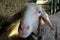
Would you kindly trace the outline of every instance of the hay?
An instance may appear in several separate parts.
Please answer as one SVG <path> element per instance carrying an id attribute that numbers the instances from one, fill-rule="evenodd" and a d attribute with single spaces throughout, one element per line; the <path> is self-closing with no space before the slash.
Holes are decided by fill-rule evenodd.
<path id="1" fill-rule="evenodd" d="M 0 15 L 6 18 L 7 19 L 11 18 L 14 14 L 20 11 L 25 5 L 25 3 L 26 3 L 30 0 L 0 0 Z"/>

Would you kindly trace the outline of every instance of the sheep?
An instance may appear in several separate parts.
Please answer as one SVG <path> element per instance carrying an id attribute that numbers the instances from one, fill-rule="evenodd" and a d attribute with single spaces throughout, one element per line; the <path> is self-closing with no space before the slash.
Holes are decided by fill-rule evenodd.
<path id="1" fill-rule="evenodd" d="M 46 24 L 50 27 L 49 28 L 53 29 L 53 26 L 50 20 L 48 15 L 45 11 L 41 6 L 42 5 L 38 5 L 34 3 L 27 3 L 26 5 L 26 9 L 23 13 L 22 9 L 19 13 L 15 14 L 11 19 L 7 20 L 11 23 L 15 20 L 17 20 L 21 18 L 21 22 L 18 22 L 21 24 L 17 26 L 20 28 L 18 28 L 19 36 L 23 38 L 27 38 L 31 33 L 38 29 L 39 30 L 41 24 L 40 20 L 41 22 L 41 18 L 45 23 Z M 23 10 L 24 10 L 24 9 L 23 8 Z"/>
<path id="2" fill-rule="evenodd" d="M 29 3 L 27 6 L 27 8 L 25 12 L 24 13 L 23 17 L 21 19 L 21 25 L 18 30 L 20 34 L 20 37 L 25 38 L 29 36 L 33 31 L 37 30 L 37 28 L 39 28 L 41 23 L 40 22 L 41 19 L 43 19 L 43 20 L 49 27 L 53 29 L 53 26 L 49 18 L 47 13 L 45 11 L 41 6 L 42 5 L 38 5 L 34 3 Z"/>

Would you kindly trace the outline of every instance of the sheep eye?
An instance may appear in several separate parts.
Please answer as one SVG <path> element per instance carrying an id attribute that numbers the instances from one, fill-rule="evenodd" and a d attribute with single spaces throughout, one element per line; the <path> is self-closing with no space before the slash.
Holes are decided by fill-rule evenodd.
<path id="1" fill-rule="evenodd" d="M 41 13 L 41 11 L 38 12 Z"/>

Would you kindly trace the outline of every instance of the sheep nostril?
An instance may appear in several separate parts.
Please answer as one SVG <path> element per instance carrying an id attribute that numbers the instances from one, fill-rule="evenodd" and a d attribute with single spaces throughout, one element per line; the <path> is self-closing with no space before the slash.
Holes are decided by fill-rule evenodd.
<path id="1" fill-rule="evenodd" d="M 21 25 L 20 27 L 19 25 L 19 30 L 23 31 L 27 31 L 29 28 L 29 26 L 25 25 Z"/>
<path id="2" fill-rule="evenodd" d="M 29 26 L 27 26 L 27 29 L 29 29 Z"/>
<path id="3" fill-rule="evenodd" d="M 19 26 L 19 29 L 22 30 L 22 28 L 23 27 Z"/>

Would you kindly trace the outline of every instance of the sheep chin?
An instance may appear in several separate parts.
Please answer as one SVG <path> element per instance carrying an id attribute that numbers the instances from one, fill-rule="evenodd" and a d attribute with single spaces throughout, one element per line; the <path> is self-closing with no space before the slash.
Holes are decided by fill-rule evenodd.
<path id="1" fill-rule="evenodd" d="M 26 38 L 32 33 L 30 33 L 26 34 L 20 35 L 21 38 Z"/>

